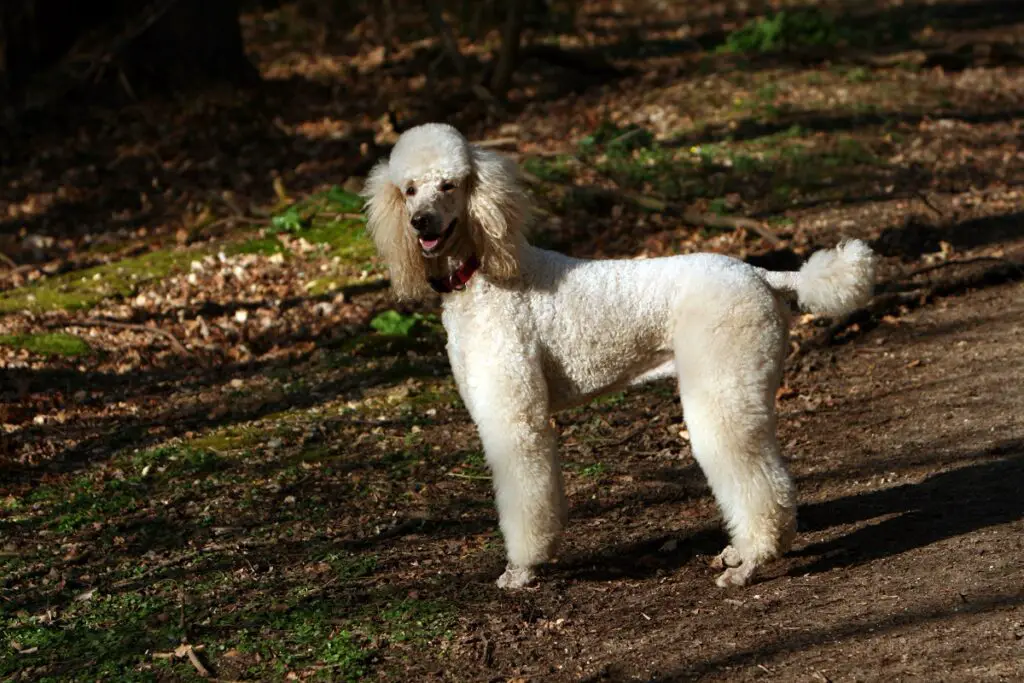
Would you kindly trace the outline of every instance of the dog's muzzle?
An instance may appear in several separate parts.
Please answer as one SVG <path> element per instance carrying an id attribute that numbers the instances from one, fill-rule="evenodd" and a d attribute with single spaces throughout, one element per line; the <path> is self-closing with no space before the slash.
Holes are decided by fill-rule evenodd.
<path id="1" fill-rule="evenodd" d="M 412 226 L 416 233 L 423 255 L 428 257 L 435 256 L 443 249 L 445 243 L 452 233 L 457 222 L 457 218 L 452 220 L 442 232 L 438 220 L 435 215 L 424 215 L 422 216 L 414 216 L 412 220 Z"/>

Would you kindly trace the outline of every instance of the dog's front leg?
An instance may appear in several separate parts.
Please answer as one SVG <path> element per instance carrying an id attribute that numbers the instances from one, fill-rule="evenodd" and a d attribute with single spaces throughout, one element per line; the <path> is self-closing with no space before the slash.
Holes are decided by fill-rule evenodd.
<path id="1" fill-rule="evenodd" d="M 479 430 L 487 461 L 492 473 L 500 526 L 506 545 L 508 566 L 496 584 L 502 588 L 518 588 L 532 583 L 535 567 L 553 556 L 567 516 L 563 479 L 558 462 L 556 433 L 549 420 L 546 386 L 538 368 L 537 377 L 524 377 L 523 359 L 519 357 L 516 363 L 487 363 L 487 369 L 475 374 L 474 368 L 467 368 L 468 381 L 460 383 L 467 406 Z M 512 367 L 523 374 L 513 378 L 501 370 Z"/>
<path id="2" fill-rule="evenodd" d="M 479 425 L 486 455 L 492 473 L 501 529 L 506 543 L 508 566 L 497 582 L 501 588 L 517 588 L 532 583 L 534 567 L 552 558 L 566 520 L 566 508 L 562 475 L 557 461 L 556 436 L 546 417 L 540 419 L 519 415 L 502 422 L 489 422 Z"/>

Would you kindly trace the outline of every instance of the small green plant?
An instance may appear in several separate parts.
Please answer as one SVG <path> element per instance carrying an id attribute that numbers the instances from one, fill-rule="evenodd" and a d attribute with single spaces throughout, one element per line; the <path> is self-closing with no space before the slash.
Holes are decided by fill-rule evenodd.
<path id="1" fill-rule="evenodd" d="M 326 191 L 314 194 L 285 208 L 271 218 L 271 228 L 278 232 L 298 233 L 304 229 L 310 227 L 318 220 L 338 220 L 341 215 L 358 214 L 362 208 L 363 200 L 357 195 L 348 192 L 337 186 L 333 186 Z"/>
<path id="2" fill-rule="evenodd" d="M 569 162 L 569 157 L 557 157 L 547 158 L 531 157 L 526 159 L 523 164 L 524 170 L 542 180 L 550 182 L 565 182 L 572 178 L 573 174 Z"/>
<path id="3" fill-rule="evenodd" d="M 282 208 L 271 217 L 270 226 L 264 230 L 262 236 L 229 247 L 226 251 L 231 254 L 258 254 L 268 256 L 285 251 L 286 235 L 294 239 L 303 239 L 311 244 L 323 245 L 339 256 L 351 262 L 364 263 L 372 257 L 374 249 L 365 231 L 365 223 L 361 214 L 363 199 L 336 186 L 323 192 L 316 193 Z"/>
<path id="4" fill-rule="evenodd" d="M 835 45 L 842 39 L 841 33 L 833 19 L 817 8 L 784 10 L 775 14 L 753 20 L 728 35 L 724 44 L 718 48 L 721 53 L 761 53 L 774 52 L 803 47 L 818 47 Z"/>
<path id="5" fill-rule="evenodd" d="M 338 553 L 330 553 L 323 559 L 330 565 L 336 576 L 340 579 L 353 579 L 371 576 L 377 567 L 377 558 L 372 555 L 358 555 L 354 556 Z"/>
<path id="6" fill-rule="evenodd" d="M 867 68 L 860 66 L 853 68 L 846 72 L 845 77 L 848 82 L 855 83 L 864 83 L 871 80 L 871 72 Z"/>
<path id="7" fill-rule="evenodd" d="M 86 355 L 91 351 L 91 347 L 82 339 L 74 335 L 59 333 L 45 333 L 37 334 L 0 335 L 0 345 L 25 350 L 39 355 L 72 357 Z"/>
<path id="8" fill-rule="evenodd" d="M 729 211 L 726 200 L 722 198 L 716 198 L 709 202 L 708 208 L 709 212 L 718 215 L 726 215 Z"/>
<path id="9" fill-rule="evenodd" d="M 591 404 L 595 406 L 615 406 L 622 405 L 626 400 L 626 393 L 623 391 L 619 391 L 601 396 L 595 399 Z"/>
<path id="10" fill-rule="evenodd" d="M 580 474 L 585 477 L 592 478 L 598 478 L 605 474 L 607 470 L 606 466 L 602 462 L 598 462 L 583 467 L 580 471 Z"/>
<path id="11" fill-rule="evenodd" d="M 626 156 L 635 150 L 651 147 L 654 141 L 654 137 L 652 133 L 644 128 L 633 124 L 624 127 L 620 127 L 609 121 L 604 121 L 589 135 L 580 140 L 579 145 L 581 152 L 588 155 L 602 150 L 608 155 L 614 157 Z"/>
<path id="12" fill-rule="evenodd" d="M 425 322 L 425 317 L 418 313 L 406 315 L 394 310 L 389 310 L 375 316 L 370 322 L 370 326 L 379 333 L 383 335 L 406 337 L 411 336 L 418 326 Z"/>

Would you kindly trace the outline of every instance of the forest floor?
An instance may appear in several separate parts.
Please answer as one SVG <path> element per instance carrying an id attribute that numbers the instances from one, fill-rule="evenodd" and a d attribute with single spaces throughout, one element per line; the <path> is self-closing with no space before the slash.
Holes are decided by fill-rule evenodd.
<path id="1" fill-rule="evenodd" d="M 574 30 L 533 39 L 585 59 L 566 65 L 529 52 L 505 108 L 463 91 L 431 38 L 408 43 L 386 55 L 357 29 L 305 18 L 292 7 L 244 17 L 248 46 L 266 81 L 261 91 L 47 112 L 3 138 L 0 196 L 0 404 L 0 678 L 7 680 L 237 680 L 724 681 L 1023 680 L 1024 669 L 1024 4 L 938 1 L 926 4 L 866 2 L 840 24 L 809 14 L 825 28 L 783 53 L 765 53 L 743 41 L 745 16 L 718 3 L 583 3 Z M 666 382 L 611 395 L 557 417 L 571 517 L 563 548 L 534 588 L 504 593 L 493 585 L 505 562 L 480 441 L 450 378 L 436 301 L 395 309 L 360 215 L 359 179 L 395 138 L 394 126 L 444 117 L 519 159 L 541 211 L 531 239 L 556 250 L 599 259 L 714 251 L 783 269 L 846 236 L 867 239 L 882 257 L 876 295 L 869 308 L 842 322 L 797 315 L 778 409 L 785 456 L 800 490 L 800 532 L 794 549 L 747 588 L 720 590 L 708 561 L 727 543 L 713 500 L 688 445 L 675 385 Z M 692 226 L 679 218 L 682 207 L 718 225 Z M 472 69 L 488 54 L 464 44 Z M 637 197 L 667 202 L 662 212 L 638 204 Z"/>

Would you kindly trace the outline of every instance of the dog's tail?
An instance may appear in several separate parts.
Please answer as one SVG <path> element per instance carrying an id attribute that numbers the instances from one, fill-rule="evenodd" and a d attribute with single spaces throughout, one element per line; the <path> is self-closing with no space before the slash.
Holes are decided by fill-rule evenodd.
<path id="1" fill-rule="evenodd" d="M 865 243 L 859 240 L 852 240 L 841 243 L 834 249 L 815 252 L 799 271 L 781 272 L 758 269 L 761 276 L 772 289 L 781 292 L 795 292 L 801 307 L 815 314 L 836 317 L 848 315 L 868 302 L 872 295 L 875 270 L 875 255 Z"/>

